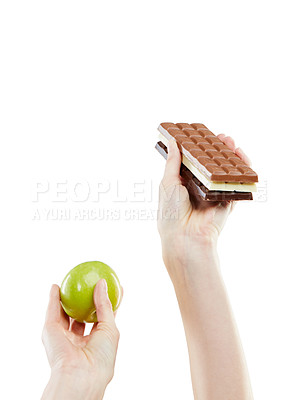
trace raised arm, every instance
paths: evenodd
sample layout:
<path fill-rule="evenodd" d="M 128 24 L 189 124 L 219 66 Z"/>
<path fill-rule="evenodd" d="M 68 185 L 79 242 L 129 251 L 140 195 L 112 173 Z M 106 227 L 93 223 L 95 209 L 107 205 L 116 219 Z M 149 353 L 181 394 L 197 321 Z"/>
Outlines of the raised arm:
<path fill-rule="evenodd" d="M 161 236 L 163 259 L 174 286 L 180 309 L 185 331 L 188 346 L 194 398 L 198 400 L 249 400 L 253 399 L 247 368 L 238 332 L 224 283 L 220 271 L 217 250 L 217 239 L 233 206 L 233 202 L 219 203 L 211 203 L 200 201 L 191 203 L 187 190 L 182 183 L 180 175 L 181 156 L 175 141 L 171 140 L 169 144 L 169 154 L 163 179 L 160 186 L 160 203 L 158 215 L 158 229 Z M 240 149 L 236 149 L 232 139 L 223 135 L 218 136 L 228 145 L 245 161 L 250 162 Z"/>

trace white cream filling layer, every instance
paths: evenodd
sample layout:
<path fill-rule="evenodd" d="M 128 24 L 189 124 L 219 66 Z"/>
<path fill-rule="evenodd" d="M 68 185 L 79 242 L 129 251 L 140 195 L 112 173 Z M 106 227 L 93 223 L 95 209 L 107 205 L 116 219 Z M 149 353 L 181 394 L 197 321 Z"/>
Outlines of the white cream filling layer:
<path fill-rule="evenodd" d="M 187 157 L 185 153 L 185 149 L 183 149 L 182 159 L 182 163 L 194 174 L 194 176 L 210 190 L 225 191 L 252 192 L 257 192 L 256 183 L 224 182 L 220 182 L 210 181 L 199 169 L 195 167 L 192 163 Z M 166 146 L 168 145 L 168 141 L 173 137 L 169 133 L 160 126 L 158 127 L 159 132 L 158 140 L 162 142 Z M 166 137 L 168 134 L 168 138 Z"/>

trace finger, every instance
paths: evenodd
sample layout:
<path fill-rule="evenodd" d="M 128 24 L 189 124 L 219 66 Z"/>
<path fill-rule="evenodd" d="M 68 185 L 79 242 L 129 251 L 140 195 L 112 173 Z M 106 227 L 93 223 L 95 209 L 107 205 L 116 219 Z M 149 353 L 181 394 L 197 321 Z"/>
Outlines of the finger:
<path fill-rule="evenodd" d="M 247 155 L 245 154 L 241 148 L 237 148 L 235 152 L 250 168 L 251 164 L 251 161 Z"/>
<path fill-rule="evenodd" d="M 235 150 L 235 143 L 233 139 L 229 136 L 221 135 L 218 135 L 222 137 L 219 137 L 221 141 L 225 144 L 234 152 Z"/>
<path fill-rule="evenodd" d="M 174 139 L 170 139 L 168 145 L 168 156 L 166 164 L 165 169 L 163 180 L 164 184 L 167 185 L 173 184 L 177 184 L 181 182 L 180 177 L 181 155 L 176 142 Z"/>
<path fill-rule="evenodd" d="M 122 286 L 121 287 L 121 297 L 119 302 L 119 306 L 117 307 L 119 307 L 122 301 L 124 294 L 124 290 Z M 119 310 L 114 311 L 114 316 L 116 319 L 117 312 Z"/>
<path fill-rule="evenodd" d="M 224 143 L 233 151 L 250 167 L 251 165 L 251 161 L 249 158 L 243 151 L 239 146 L 239 148 L 235 148 L 235 143 L 233 139 L 229 136 L 225 136 L 224 134 L 220 134 L 216 136 Z"/>
<path fill-rule="evenodd" d="M 60 307 L 61 309 L 60 302 L 59 289 L 58 285 L 53 284 L 50 291 L 49 295 L 49 299 L 48 306 L 46 314 L 46 323 L 57 322 L 61 321 L 60 320 Z"/>
<path fill-rule="evenodd" d="M 50 291 L 49 297 L 49 301 L 47 310 L 46 315 L 45 324 L 58 323 L 62 324 L 62 326 L 66 329 L 68 329 L 69 325 L 69 318 L 62 308 L 60 301 L 60 290 L 58 285 L 54 284 L 53 284 Z"/>
<path fill-rule="evenodd" d="M 119 304 L 120 305 L 123 299 L 124 293 L 124 289 L 121 285 L 121 296 Z"/>
<path fill-rule="evenodd" d="M 82 336 L 84 335 L 85 327 L 85 323 L 82 323 L 77 321 L 73 319 L 71 319 L 70 327 L 70 331 L 76 334 L 77 335 Z"/>
<path fill-rule="evenodd" d="M 114 317 L 111 303 L 109 298 L 108 295 L 107 283 L 106 283 L 105 279 L 100 279 L 102 280 L 98 281 L 95 287 L 94 292 L 94 304 L 95 304 L 98 323 L 104 322 L 108 322 L 109 323 L 113 321 L 114 323 Z"/>
<path fill-rule="evenodd" d="M 66 314 L 61 305 L 60 310 L 60 323 L 63 327 L 63 328 L 68 330 L 70 325 L 70 317 Z"/>

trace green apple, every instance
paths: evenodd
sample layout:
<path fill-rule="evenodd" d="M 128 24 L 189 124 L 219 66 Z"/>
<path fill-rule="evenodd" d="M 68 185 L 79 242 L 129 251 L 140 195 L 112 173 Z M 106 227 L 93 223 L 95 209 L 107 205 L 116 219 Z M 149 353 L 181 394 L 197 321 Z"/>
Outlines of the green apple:
<path fill-rule="evenodd" d="M 66 313 L 72 318 L 80 322 L 97 322 L 97 318 L 96 311 L 93 299 L 93 292 L 97 282 L 101 279 L 105 279 L 108 287 L 108 295 L 112 305 L 113 311 L 116 311 L 121 301 L 121 286 L 118 278 L 115 272 L 107 264 L 97 261 L 93 261 L 80 264 L 73 268 L 65 277 L 61 285 L 60 293 L 62 306 Z"/>

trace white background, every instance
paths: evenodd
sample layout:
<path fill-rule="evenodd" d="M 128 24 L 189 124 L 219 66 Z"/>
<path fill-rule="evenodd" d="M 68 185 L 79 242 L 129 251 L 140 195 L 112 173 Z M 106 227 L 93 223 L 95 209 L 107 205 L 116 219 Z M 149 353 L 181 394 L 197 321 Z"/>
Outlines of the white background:
<path fill-rule="evenodd" d="M 299 16 L 296 1 L 132 1 L 1 1 L 0 11 L 1 215 L 1 360 L 5 377 L 0 389 L 6 399 L 39 398 L 48 379 L 50 371 L 41 341 L 41 334 L 51 283 L 59 283 L 71 268 L 85 260 L 107 261 L 117 272 L 126 293 L 117 317 L 121 337 L 114 379 L 107 390 L 105 399 L 192 399 L 192 394 L 185 338 L 173 289 L 161 259 L 160 244 L 155 221 L 150 214 L 157 206 L 157 188 L 163 172 L 164 160 L 154 149 L 158 124 L 163 121 L 184 122 L 203 122 L 215 133 L 229 133 L 250 156 L 261 181 L 267 183 L 267 196 L 238 205 L 221 235 L 219 249 L 222 269 L 244 346 L 256 400 L 299 399 L 300 328 L 299 323 L 299 246 L 297 229 L 299 224 L 299 92 Z M 37 210 L 68 209 L 74 211 L 100 209 L 119 209 L 120 218 L 58 220 L 54 218 L 32 220 Z M 77 202 L 71 197 L 74 182 L 87 182 L 91 186 L 104 181 L 114 183 L 119 180 L 121 200 L 110 190 L 96 203 L 91 196 L 85 202 Z M 67 194 L 61 197 L 67 201 L 55 201 L 57 182 L 67 182 Z M 36 183 L 49 184 L 49 190 L 34 201 Z M 135 181 L 145 194 L 146 200 L 136 202 Z M 129 210 L 141 210 L 136 219 L 124 215 Z"/>

